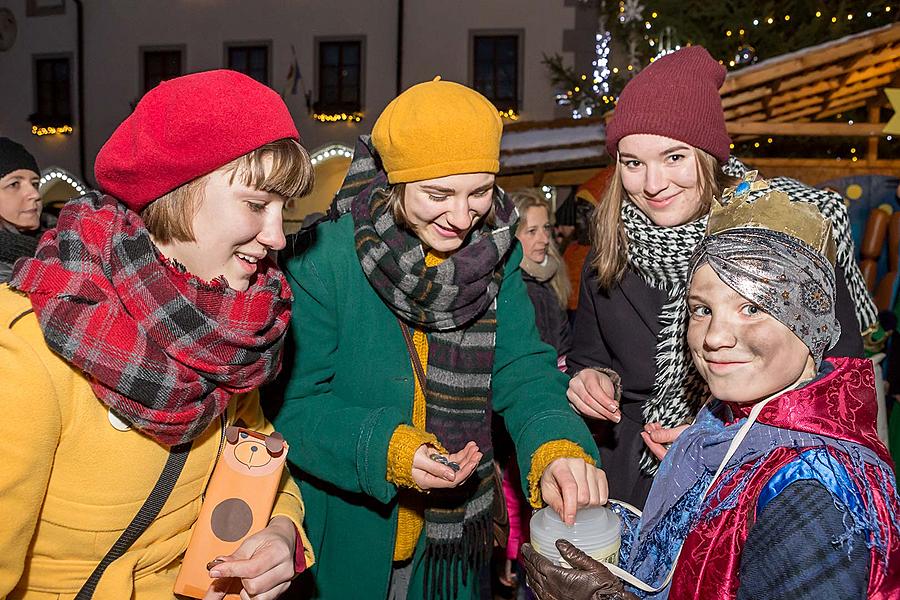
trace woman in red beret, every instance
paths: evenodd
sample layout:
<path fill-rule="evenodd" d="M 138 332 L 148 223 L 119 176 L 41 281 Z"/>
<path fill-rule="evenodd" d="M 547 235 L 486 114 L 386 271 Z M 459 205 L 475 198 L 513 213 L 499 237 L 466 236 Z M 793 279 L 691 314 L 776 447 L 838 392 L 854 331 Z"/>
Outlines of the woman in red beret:
<path fill-rule="evenodd" d="M 223 440 L 225 426 L 236 424 L 268 433 L 273 430 L 262 414 L 256 389 L 276 375 L 290 315 L 291 291 L 270 255 L 285 245 L 281 214 L 286 199 L 310 190 L 312 167 L 287 108 L 276 93 L 238 72 L 214 71 L 173 79 L 150 91 L 112 135 L 96 157 L 95 173 L 100 189 L 66 204 L 55 229 L 44 236 L 34 258 L 17 262 L 9 286 L 0 287 L 0 404 L 5 414 L 0 431 L 7 448 L 0 486 L 0 597 L 172 599 L 174 582 Z M 211 565 L 208 598 L 223 598 L 229 585 L 243 586 L 241 597 L 275 599 L 313 558 L 302 531 L 303 507 L 298 488 L 285 472 L 268 526 L 246 539 L 236 551 Z"/>
<path fill-rule="evenodd" d="M 594 215 L 592 252 L 585 261 L 573 331 L 573 347 L 566 362 L 573 377 L 567 395 L 573 407 L 592 422 L 613 497 L 643 507 L 659 461 L 643 443 L 645 423 L 656 429 L 653 435 L 665 440 L 667 432 L 657 427 L 674 428 L 694 416 L 710 392 L 692 364 L 686 346 L 685 281 L 689 259 L 703 236 L 711 201 L 748 169 L 731 154 L 719 92 L 727 71 L 703 47 L 691 46 L 663 57 L 643 69 L 623 89 L 607 130 L 607 151 L 615 161 L 615 173 Z M 844 333 L 827 355 L 863 357 L 861 333 L 875 323 L 876 313 L 854 259 L 847 213 L 840 197 L 787 178 L 775 178 L 770 184 L 795 199 L 814 203 L 834 224 L 838 255 L 837 313 Z"/>

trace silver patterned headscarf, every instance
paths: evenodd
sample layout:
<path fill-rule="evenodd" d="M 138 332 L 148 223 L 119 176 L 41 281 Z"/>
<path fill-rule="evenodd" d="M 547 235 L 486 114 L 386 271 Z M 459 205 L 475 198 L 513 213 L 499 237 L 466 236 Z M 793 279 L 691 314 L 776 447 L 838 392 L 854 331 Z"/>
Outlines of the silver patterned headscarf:
<path fill-rule="evenodd" d="M 818 368 L 824 353 L 840 338 L 840 326 L 835 314 L 835 298 L 836 288 L 834 267 L 825 256 L 794 236 L 779 231 L 758 227 L 745 227 L 726 230 L 706 237 L 697 249 L 690 264 L 690 279 L 702 265 L 708 264 L 723 282 L 789 328 L 809 348 Z"/>

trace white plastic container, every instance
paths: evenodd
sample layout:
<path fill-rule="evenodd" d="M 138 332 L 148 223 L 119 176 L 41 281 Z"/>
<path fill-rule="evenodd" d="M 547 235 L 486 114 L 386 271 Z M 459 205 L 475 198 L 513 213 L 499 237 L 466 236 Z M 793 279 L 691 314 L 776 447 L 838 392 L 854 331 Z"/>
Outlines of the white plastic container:
<path fill-rule="evenodd" d="M 566 567 L 570 566 L 561 557 L 555 545 L 556 539 L 565 539 L 594 559 L 603 562 L 617 564 L 621 541 L 620 526 L 620 518 L 611 510 L 603 506 L 577 510 L 574 526 L 566 526 L 557 513 L 549 506 L 535 512 L 530 521 L 531 544 L 536 551 L 556 564 Z"/>

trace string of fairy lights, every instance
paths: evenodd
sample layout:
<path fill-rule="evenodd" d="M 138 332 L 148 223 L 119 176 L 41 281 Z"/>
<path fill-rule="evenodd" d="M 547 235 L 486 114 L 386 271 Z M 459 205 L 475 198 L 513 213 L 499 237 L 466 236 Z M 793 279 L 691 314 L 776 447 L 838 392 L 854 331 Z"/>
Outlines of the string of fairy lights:
<path fill-rule="evenodd" d="M 40 137 L 47 135 L 67 135 L 72 133 L 73 129 L 71 125 L 51 126 L 43 126 L 33 125 L 31 132 L 34 135 Z"/>
<path fill-rule="evenodd" d="M 640 65 L 633 62 L 623 67 L 610 67 L 610 57 L 611 33 L 602 29 L 595 35 L 595 56 L 591 75 L 582 74 L 573 81 L 571 89 L 555 94 L 557 103 L 563 105 L 572 104 L 572 118 L 578 119 L 606 112 L 614 107 L 617 99 L 610 89 L 610 76 L 618 74 L 622 71 L 629 73 L 640 69 Z M 746 23 L 739 23 L 724 30 L 725 38 L 739 38 L 740 43 L 733 58 L 718 60 L 728 68 L 739 68 L 757 61 L 756 50 L 744 40 L 744 36 L 779 24 L 790 23 L 798 18 L 788 12 L 783 13 L 755 16 Z M 682 48 L 671 26 L 658 27 L 654 24 L 660 17 L 659 10 L 651 10 L 648 17 L 643 20 L 644 39 L 653 50 L 650 62 Z M 813 13 L 813 19 L 822 19 L 825 23 L 837 24 L 842 22 L 868 20 L 900 10 L 900 5 L 887 3 L 877 8 L 855 12 L 851 10 L 837 11 L 824 5 Z M 620 0 L 618 4 L 618 20 L 622 23 L 642 20 L 644 7 L 636 0 Z M 576 104 L 575 101 L 582 89 L 594 91 L 596 107 L 584 102 Z M 747 142 L 746 147 L 756 149 L 767 147 L 776 142 L 771 136 L 761 140 Z M 859 159 L 857 148 L 851 144 L 849 160 L 856 163 Z M 892 141 L 892 136 L 888 135 L 885 140 Z M 853 119 L 846 119 L 849 124 L 853 124 Z"/>
<path fill-rule="evenodd" d="M 45 185 L 55 180 L 60 180 L 64 182 L 74 189 L 78 195 L 83 195 L 87 192 L 87 188 L 82 184 L 73 176 L 64 170 L 56 168 L 53 168 L 48 171 L 40 178 L 39 185 L 43 190 Z"/>
<path fill-rule="evenodd" d="M 814 13 L 814 19 L 822 19 L 833 24 L 843 21 L 850 21 L 864 19 L 870 19 L 877 16 L 879 12 L 890 13 L 900 8 L 890 4 L 885 4 L 879 9 L 862 12 L 845 11 L 840 13 L 831 11 L 824 7 Z M 793 16 L 788 13 L 770 15 L 754 17 L 748 23 L 729 28 L 724 31 L 724 35 L 729 38 L 735 36 L 742 39 L 745 34 L 752 28 L 772 26 L 778 23 L 789 23 Z M 652 20 L 658 19 L 660 15 L 657 11 L 652 11 L 649 19 L 644 21 L 644 26 L 647 31 L 652 31 L 654 26 Z M 672 51 L 680 49 L 680 45 L 676 45 L 661 48 L 655 57 L 651 58 L 651 62 L 660 56 Z M 732 67 L 742 66 L 747 63 L 734 59 L 728 61 L 727 66 Z M 658 47 L 663 45 L 649 36 L 645 37 L 651 47 Z M 620 13 L 624 13 L 626 9 L 625 0 L 620 0 L 619 7 Z M 635 65 L 628 65 L 628 70 L 632 70 Z M 753 59 L 752 54 L 745 59 Z M 740 54 L 740 49 L 735 58 L 737 59 Z M 724 60 L 720 60 L 720 64 L 725 64 Z"/>

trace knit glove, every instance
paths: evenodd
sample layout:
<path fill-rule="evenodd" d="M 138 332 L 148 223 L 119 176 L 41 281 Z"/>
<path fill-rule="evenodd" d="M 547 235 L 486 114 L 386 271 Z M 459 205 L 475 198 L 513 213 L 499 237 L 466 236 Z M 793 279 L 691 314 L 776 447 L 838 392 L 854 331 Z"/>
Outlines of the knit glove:
<path fill-rule="evenodd" d="M 625 590 L 622 581 L 615 576 L 601 563 L 593 559 L 564 539 L 559 539 L 555 544 L 562 558 L 571 565 L 571 569 L 558 566 L 535 551 L 530 544 L 525 544 L 521 547 L 522 561 L 527 574 L 528 584 L 540 600 L 638 600 L 635 595 Z"/>

